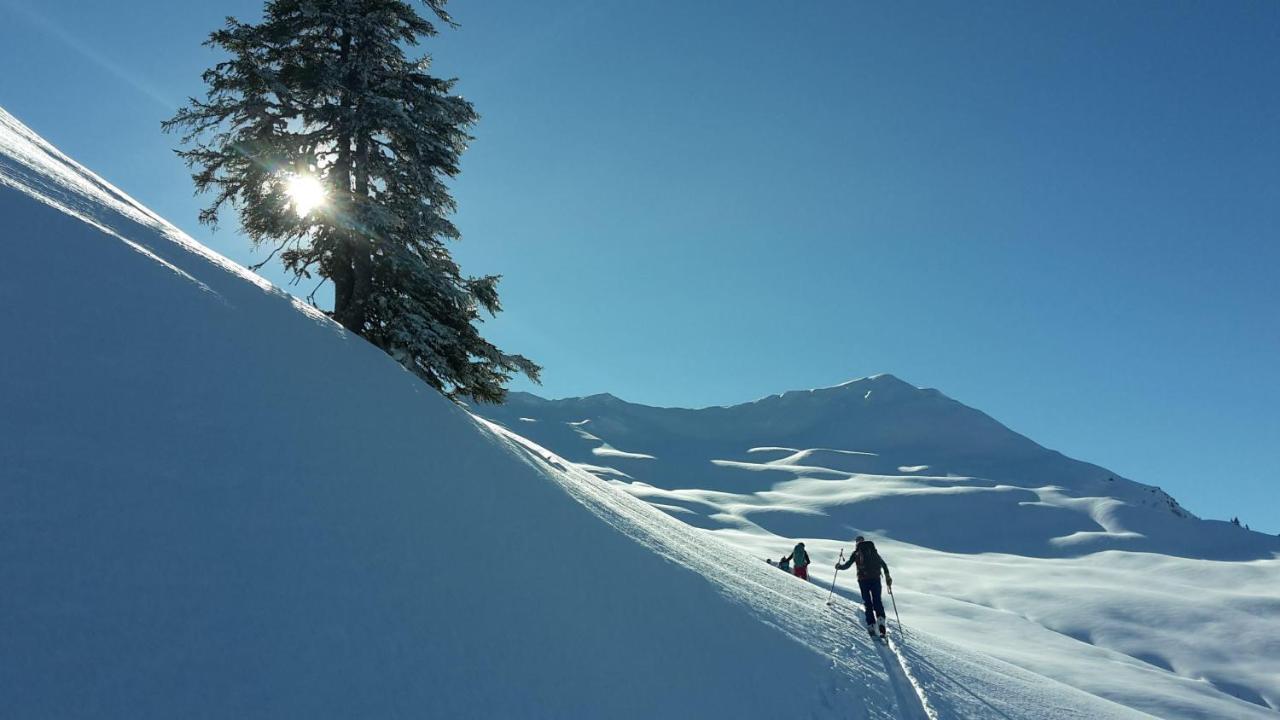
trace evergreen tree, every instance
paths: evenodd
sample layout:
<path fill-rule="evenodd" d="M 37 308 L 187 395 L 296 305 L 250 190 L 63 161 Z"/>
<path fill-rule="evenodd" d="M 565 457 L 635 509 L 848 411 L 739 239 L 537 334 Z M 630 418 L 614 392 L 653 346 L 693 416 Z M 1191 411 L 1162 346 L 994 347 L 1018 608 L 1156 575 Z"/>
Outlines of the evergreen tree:
<path fill-rule="evenodd" d="M 213 202 L 199 215 L 202 223 L 214 225 L 227 204 L 238 210 L 242 229 L 255 244 L 272 248 L 266 262 L 277 255 L 297 280 L 317 276 L 334 284 L 333 319 L 381 348 L 446 396 L 496 402 L 505 398 L 504 384 L 518 371 L 537 381 L 540 367 L 522 356 L 504 353 L 479 335 L 480 312 L 498 313 L 497 276 L 464 277 L 443 243 L 460 235 L 449 218 L 456 207 L 445 182 L 456 175 L 477 116 L 470 102 L 452 93 L 454 81 L 431 76 L 428 57 L 410 59 L 404 50 L 437 33 L 436 27 L 405 0 L 268 0 L 261 24 L 245 24 L 231 17 L 205 44 L 225 51 L 229 57 L 202 74 L 207 90 L 204 100 L 193 99 L 162 125 L 166 132 L 183 129 L 181 156 L 191 168 L 198 192 L 213 191 Z M 423 0 L 436 19 L 452 25 L 442 0 Z"/>

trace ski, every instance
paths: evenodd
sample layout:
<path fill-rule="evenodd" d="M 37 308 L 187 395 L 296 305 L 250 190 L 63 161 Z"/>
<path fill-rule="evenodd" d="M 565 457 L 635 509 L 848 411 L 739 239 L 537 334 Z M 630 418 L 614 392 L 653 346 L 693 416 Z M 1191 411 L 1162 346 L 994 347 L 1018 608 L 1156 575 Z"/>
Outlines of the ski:
<path fill-rule="evenodd" d="M 884 627 L 873 624 L 864 626 L 867 629 L 869 637 L 874 641 L 878 641 L 882 645 L 889 646 L 889 637 L 887 631 L 887 623 Z M 850 618 L 847 614 L 841 612 L 836 603 L 829 602 L 825 605 L 834 612 L 838 613 L 843 619 L 860 623 L 861 617 Z"/>

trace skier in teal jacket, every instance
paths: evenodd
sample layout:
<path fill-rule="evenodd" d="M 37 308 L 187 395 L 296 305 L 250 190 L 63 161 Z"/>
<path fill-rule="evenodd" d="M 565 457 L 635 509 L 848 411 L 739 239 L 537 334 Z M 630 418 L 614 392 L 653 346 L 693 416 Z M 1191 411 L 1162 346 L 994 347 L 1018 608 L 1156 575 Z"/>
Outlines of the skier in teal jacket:
<path fill-rule="evenodd" d="M 795 547 L 790 557 L 793 569 L 794 575 L 799 578 L 807 580 L 807 568 L 810 563 L 810 559 L 804 546 L 804 542 L 799 542 Z"/>

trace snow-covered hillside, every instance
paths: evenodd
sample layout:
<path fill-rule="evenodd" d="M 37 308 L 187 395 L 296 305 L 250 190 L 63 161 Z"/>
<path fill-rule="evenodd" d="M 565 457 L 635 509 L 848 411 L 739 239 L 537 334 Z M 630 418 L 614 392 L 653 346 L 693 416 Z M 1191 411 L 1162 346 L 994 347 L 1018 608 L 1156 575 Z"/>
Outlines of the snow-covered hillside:
<path fill-rule="evenodd" d="M 0 294 L 5 340 L 0 371 L 0 688 L 6 718 L 671 716 L 757 713 L 778 717 L 795 710 L 837 716 L 839 704 L 869 703 L 868 717 L 893 717 L 895 706 L 882 662 L 865 646 L 834 668 L 830 657 L 795 641 L 752 604 L 617 531 L 571 498 L 571 483 L 437 395 L 372 347 L 200 246 L 49 147 L 0 112 Z"/>
<path fill-rule="evenodd" d="M 868 640 L 852 622 L 850 606 L 827 609 L 824 589 L 784 576 L 751 556 L 680 522 L 527 441 L 448 404 L 384 355 L 292 298 L 204 248 L 0 112 L 0 305 L 5 336 L 0 368 L 0 690 L 5 718 L 494 717 L 1024 717 L 1129 718 L 1133 711 L 920 632 L 911 632 L 897 654 Z"/>
<path fill-rule="evenodd" d="M 681 471 L 695 472 L 695 447 L 742 464 L 702 468 L 758 479 L 760 491 L 728 486 L 714 492 L 607 482 L 598 475 L 641 453 L 635 436 L 611 435 L 602 412 L 591 442 L 580 458 L 597 461 L 592 473 L 522 436 L 539 424 L 512 419 L 520 435 L 470 415 L 427 389 L 387 357 L 287 295 L 200 245 L 0 112 L 0 306 L 5 334 L 0 373 L 0 693 L 5 718 L 558 717 L 1137 718 L 1145 710 L 1165 717 L 1275 717 L 1222 691 L 1274 697 L 1275 562 L 1225 563 L 1123 553 L 1087 564 L 1050 546 L 1031 557 L 947 554 L 926 544 L 886 541 L 907 626 L 890 650 L 865 638 L 847 601 L 825 606 L 826 588 L 784 575 L 758 560 L 785 543 L 749 521 L 756 498 L 779 507 L 777 515 L 829 515 L 831 493 L 803 490 L 811 482 L 851 483 L 867 477 L 801 468 L 814 456 L 788 451 L 722 452 L 713 432 L 648 454 L 682 458 Z M 1251 610 L 1256 630 L 1183 668 L 1197 620 L 1161 614 L 1168 639 L 1087 637 L 1099 658 L 1060 651 L 1072 624 L 1106 597 L 1099 578 L 1124 572 L 1126 562 L 1153 602 L 1117 605 L 1128 613 L 1171 613 L 1178 592 L 1189 609 L 1231 622 Z M 1087 587 L 1074 601 L 1043 602 L 1057 617 L 1020 614 L 1036 596 L 999 593 L 1006 581 L 1047 593 Z M 1128 639 L 1170 654 L 1142 658 L 1107 646 Z M 835 556 L 836 540 L 810 544 L 821 565 Z M 931 483 L 921 468 L 884 482 Z M 720 529 L 713 534 L 667 516 L 668 511 Z M 1219 542 L 1215 554 L 1265 553 Z M 1222 669 L 1242 671 L 1236 687 L 1227 687 Z M 1194 672 L 1218 673 L 1210 682 L 1179 679 Z"/>
<path fill-rule="evenodd" d="M 517 393 L 506 406 L 480 409 L 486 416 L 554 450 L 568 460 L 712 536 L 762 557 L 781 557 L 801 538 L 818 560 L 818 581 L 830 581 L 832 561 L 857 533 L 875 536 L 893 568 L 907 623 L 1072 686 L 1163 718 L 1270 717 L 1280 698 L 1280 539 L 1223 522 L 1198 520 L 1162 491 L 1047 449 L 934 390 L 919 389 L 887 374 L 818 390 L 789 392 L 742 405 L 691 410 L 640 406 L 607 395 L 552 401 Z M 841 590 L 856 597 L 856 581 L 840 577 Z"/>

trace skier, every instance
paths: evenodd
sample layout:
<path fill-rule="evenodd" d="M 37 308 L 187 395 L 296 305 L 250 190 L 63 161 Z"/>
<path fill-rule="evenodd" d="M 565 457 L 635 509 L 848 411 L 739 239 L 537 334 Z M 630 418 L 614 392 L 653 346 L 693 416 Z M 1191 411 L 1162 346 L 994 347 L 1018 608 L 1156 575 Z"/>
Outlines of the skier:
<path fill-rule="evenodd" d="M 780 569 L 789 574 L 792 572 L 791 567 L 791 556 L 790 555 L 780 558 L 777 567 Z"/>
<path fill-rule="evenodd" d="M 807 568 L 810 563 L 810 559 L 805 549 L 803 542 L 799 542 L 795 547 L 790 557 L 794 570 L 794 575 L 799 578 L 807 580 Z"/>
<path fill-rule="evenodd" d="M 883 570 L 886 583 L 890 588 L 893 582 L 887 565 L 880 556 L 873 543 L 859 535 L 855 540 L 855 551 L 844 564 L 837 564 L 837 570 L 846 570 L 856 563 L 857 569 L 856 575 L 864 604 L 865 618 L 871 636 L 876 637 L 877 619 L 880 638 L 887 637 L 886 614 L 882 603 L 880 575 Z"/>

